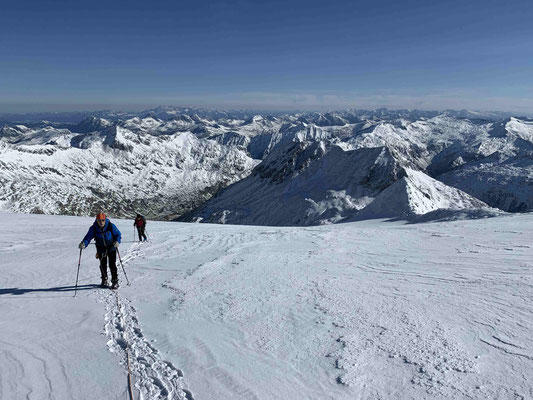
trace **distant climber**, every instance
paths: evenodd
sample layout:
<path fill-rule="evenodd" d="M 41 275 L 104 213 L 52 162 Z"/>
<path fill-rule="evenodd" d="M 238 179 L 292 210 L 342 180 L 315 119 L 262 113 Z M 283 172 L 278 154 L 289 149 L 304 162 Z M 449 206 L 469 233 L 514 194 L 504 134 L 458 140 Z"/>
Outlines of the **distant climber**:
<path fill-rule="evenodd" d="M 145 217 L 140 214 L 137 214 L 134 223 L 134 225 L 137 229 L 138 233 L 139 241 L 146 241 L 147 237 L 145 233 L 146 221 Z"/>
<path fill-rule="evenodd" d="M 111 289 L 118 289 L 118 277 L 116 263 L 116 256 L 118 247 L 121 241 L 121 233 L 115 225 L 111 223 L 104 213 L 99 213 L 96 217 L 95 221 L 88 231 L 82 242 L 78 245 L 80 249 L 85 249 L 94 237 L 97 251 L 96 258 L 100 260 L 101 282 L 101 287 L 108 287 L 107 262 L 109 259 L 109 268 L 111 272 L 112 284 Z"/>

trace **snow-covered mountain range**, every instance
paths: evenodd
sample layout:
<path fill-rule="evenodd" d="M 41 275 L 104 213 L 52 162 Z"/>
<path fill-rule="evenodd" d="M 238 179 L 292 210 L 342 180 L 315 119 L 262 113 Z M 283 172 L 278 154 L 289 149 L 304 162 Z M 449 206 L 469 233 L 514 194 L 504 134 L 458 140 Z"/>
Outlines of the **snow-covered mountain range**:
<path fill-rule="evenodd" d="M 321 113 L 261 114 L 168 107 L 160 107 L 138 113 L 98 112 L 78 122 L 66 121 L 64 114 L 54 122 L 53 115 L 40 115 L 33 121 L 11 115 L 0 115 L 4 119 L 0 132 L 0 210 L 35 213 L 89 215 L 103 209 L 113 215 L 127 217 L 138 211 L 151 218 L 228 223 L 278 225 L 309 225 L 378 217 L 418 219 L 425 215 L 443 219 L 456 215 L 488 216 L 503 212 L 527 211 L 533 209 L 533 120 L 500 113 L 457 111 L 436 112 L 413 110 L 353 110 Z"/>

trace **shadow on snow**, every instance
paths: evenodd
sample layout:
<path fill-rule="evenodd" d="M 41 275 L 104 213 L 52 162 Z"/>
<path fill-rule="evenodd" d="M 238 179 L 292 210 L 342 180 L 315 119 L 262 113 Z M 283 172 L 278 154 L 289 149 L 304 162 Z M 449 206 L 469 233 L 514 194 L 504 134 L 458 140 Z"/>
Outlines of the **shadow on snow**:
<path fill-rule="evenodd" d="M 75 291 L 76 287 L 74 286 L 63 286 L 47 288 L 0 288 L 0 295 L 21 295 L 29 293 L 42 292 L 71 292 Z M 100 285 L 94 284 L 88 284 L 84 285 L 78 285 L 77 289 L 78 291 L 89 290 L 100 287 Z"/>

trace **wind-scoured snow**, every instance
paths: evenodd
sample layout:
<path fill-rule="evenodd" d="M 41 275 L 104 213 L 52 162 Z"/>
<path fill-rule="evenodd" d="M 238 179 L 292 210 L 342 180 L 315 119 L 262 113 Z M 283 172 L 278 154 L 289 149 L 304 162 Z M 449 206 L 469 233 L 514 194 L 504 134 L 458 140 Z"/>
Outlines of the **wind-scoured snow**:
<path fill-rule="evenodd" d="M 134 396 L 141 399 L 443 399 L 533 399 L 533 281 L 532 214 L 514 215 L 486 219 L 423 224 L 371 220 L 335 225 L 295 228 L 193 224 L 147 221 L 148 243 L 133 243 L 132 221 L 112 219 L 124 234 L 120 252 L 131 286 L 127 286 L 119 264 L 121 287 L 117 292 L 98 288 L 99 274 L 93 246 L 83 251 L 77 296 L 73 298 L 80 241 L 93 219 L 76 217 L 3 214 L 0 220 L 0 314 L 0 358 L 0 398 L 109 399 L 128 398 L 126 351 L 130 354 Z"/>

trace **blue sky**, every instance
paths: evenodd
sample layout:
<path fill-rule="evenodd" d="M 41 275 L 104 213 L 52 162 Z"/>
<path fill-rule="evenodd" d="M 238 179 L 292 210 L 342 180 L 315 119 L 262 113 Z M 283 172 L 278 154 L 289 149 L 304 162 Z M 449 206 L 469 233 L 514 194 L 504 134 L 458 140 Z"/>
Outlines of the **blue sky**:
<path fill-rule="evenodd" d="M 252 1 L 230 0 L 208 1 L 90 1 L 10 1 L 3 2 L 0 14 L 0 112 L 108 109 L 132 110 L 167 104 L 208 106 L 220 108 L 317 109 L 363 108 L 374 107 L 438 109 L 453 108 L 533 112 L 533 1 L 527 1 L 323 1 Z"/>

